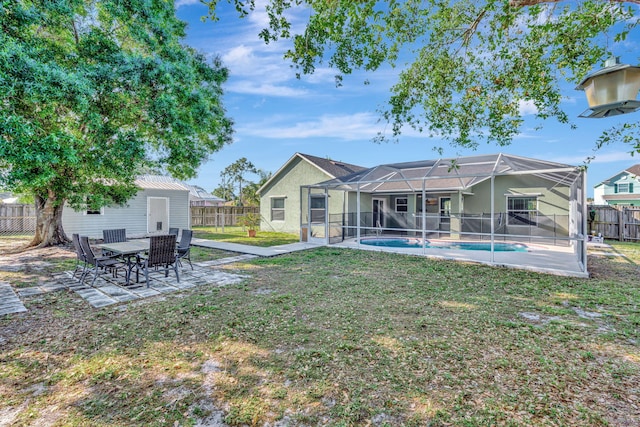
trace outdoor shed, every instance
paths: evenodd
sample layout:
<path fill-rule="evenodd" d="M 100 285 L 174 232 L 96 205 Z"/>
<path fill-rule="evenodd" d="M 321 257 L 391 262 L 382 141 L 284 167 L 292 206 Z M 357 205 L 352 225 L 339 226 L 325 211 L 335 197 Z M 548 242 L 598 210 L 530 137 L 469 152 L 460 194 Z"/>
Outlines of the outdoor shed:
<path fill-rule="evenodd" d="M 126 205 L 121 207 L 104 207 L 98 211 L 76 211 L 68 206 L 64 208 L 62 218 L 63 227 L 67 235 L 75 233 L 86 235 L 92 238 L 102 238 L 102 229 L 125 228 L 129 237 L 168 233 L 170 227 L 181 228 L 190 228 L 190 215 L 189 188 L 181 182 L 169 177 L 150 175 L 145 175 L 138 178 L 135 182 L 140 189 L 136 195 L 128 201 Z"/>

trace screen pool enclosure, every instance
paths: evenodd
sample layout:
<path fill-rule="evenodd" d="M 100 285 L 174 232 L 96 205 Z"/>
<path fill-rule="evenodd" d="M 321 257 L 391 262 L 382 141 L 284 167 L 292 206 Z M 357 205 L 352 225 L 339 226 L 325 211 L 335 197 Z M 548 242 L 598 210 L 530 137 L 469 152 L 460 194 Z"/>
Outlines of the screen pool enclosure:
<path fill-rule="evenodd" d="M 373 237 L 419 238 L 428 241 L 487 242 L 490 256 L 481 262 L 542 270 L 562 274 L 586 276 L 586 173 L 581 167 L 505 154 L 494 154 L 381 165 L 345 176 L 312 185 L 301 186 L 301 240 L 318 243 L 349 245 L 363 248 L 362 239 Z M 497 243 L 527 244 L 528 252 L 501 251 Z M 464 259 L 469 251 L 459 250 L 457 254 L 448 250 L 447 257 Z M 421 245 L 423 255 L 432 255 L 426 245 Z"/>

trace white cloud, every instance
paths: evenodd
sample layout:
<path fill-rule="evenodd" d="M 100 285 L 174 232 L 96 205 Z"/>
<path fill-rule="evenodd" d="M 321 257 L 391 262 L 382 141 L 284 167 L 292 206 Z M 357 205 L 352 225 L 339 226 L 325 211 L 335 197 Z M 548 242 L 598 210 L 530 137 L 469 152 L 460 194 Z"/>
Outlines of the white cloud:
<path fill-rule="evenodd" d="M 228 83 L 224 85 L 225 92 L 230 93 L 235 93 L 264 96 L 285 97 L 298 97 L 307 95 L 307 90 L 296 89 L 282 85 L 277 85 L 266 83 L 259 83 L 249 80 L 242 80 L 236 82 Z"/>
<path fill-rule="evenodd" d="M 538 110 L 533 101 L 529 100 L 520 100 L 519 103 L 519 112 L 521 116 L 532 115 L 537 114 Z"/>
<path fill-rule="evenodd" d="M 176 0 L 174 4 L 175 5 L 175 9 L 177 9 L 183 6 L 185 6 L 197 4 L 201 4 L 200 0 Z"/>
<path fill-rule="evenodd" d="M 564 156 L 554 157 L 554 161 L 561 163 L 572 164 L 580 164 L 586 161 L 587 157 L 595 156 L 594 157 L 589 164 L 602 164 L 636 160 L 629 152 L 623 151 L 617 151 L 615 152 L 611 152 L 605 153 L 595 152 L 588 155 L 584 154 L 578 154 L 570 156 Z"/>
<path fill-rule="evenodd" d="M 378 116 L 370 113 L 356 113 L 349 115 L 324 115 L 315 120 L 301 121 L 294 123 L 287 123 L 287 117 L 280 117 L 272 118 L 272 123 L 257 123 L 237 130 L 242 134 L 274 139 L 299 139 L 317 137 L 322 137 L 343 140 L 355 140 L 370 139 L 376 136 L 377 132 L 382 129 L 382 124 L 378 123 Z"/>

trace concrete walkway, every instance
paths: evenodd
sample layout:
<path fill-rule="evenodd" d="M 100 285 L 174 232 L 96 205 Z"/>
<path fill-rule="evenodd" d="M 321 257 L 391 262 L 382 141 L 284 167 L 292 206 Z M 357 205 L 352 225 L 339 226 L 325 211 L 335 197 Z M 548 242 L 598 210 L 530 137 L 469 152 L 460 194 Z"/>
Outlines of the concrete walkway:
<path fill-rule="evenodd" d="M 223 242 L 196 238 L 193 238 L 191 242 L 192 246 L 197 246 L 235 252 L 254 255 L 262 257 L 269 257 L 318 247 L 320 245 L 303 242 L 299 242 L 290 244 L 267 247 L 260 247 L 241 244 Z"/>
<path fill-rule="evenodd" d="M 0 316 L 13 313 L 23 312 L 27 311 L 27 310 L 14 291 L 10 284 L 5 282 L 0 282 Z"/>

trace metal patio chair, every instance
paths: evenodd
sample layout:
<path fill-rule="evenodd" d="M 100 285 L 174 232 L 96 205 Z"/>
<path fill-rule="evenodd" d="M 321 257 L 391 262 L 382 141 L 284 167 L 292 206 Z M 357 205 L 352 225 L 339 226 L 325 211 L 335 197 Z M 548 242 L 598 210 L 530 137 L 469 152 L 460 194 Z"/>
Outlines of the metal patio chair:
<path fill-rule="evenodd" d="M 126 234 L 126 229 L 109 229 L 103 230 L 103 243 L 114 243 L 123 242 L 127 241 Z M 108 251 L 103 250 L 102 253 L 103 256 L 114 256 L 114 254 Z"/>
<path fill-rule="evenodd" d="M 80 236 L 80 246 L 85 256 L 87 264 L 93 266 L 94 277 L 91 283 L 92 286 L 100 273 L 101 268 L 104 272 L 111 271 L 114 277 L 117 277 L 117 271 L 120 269 L 124 269 L 127 279 L 129 272 L 126 264 L 111 257 L 100 256 L 102 257 L 96 257 L 89 243 L 88 236 Z M 89 272 L 88 267 L 83 276 L 85 276 Z M 83 280 L 82 276 L 81 280 Z"/>
<path fill-rule="evenodd" d="M 186 259 L 193 270 L 193 267 L 190 258 L 190 248 L 192 237 L 192 230 L 184 229 L 182 233 L 181 239 L 177 248 L 178 262 L 182 265 L 181 259 Z"/>
<path fill-rule="evenodd" d="M 176 275 L 177 282 L 179 283 L 178 262 L 178 258 L 176 252 L 176 235 L 158 235 L 150 237 L 150 242 L 149 251 L 147 256 L 138 256 L 136 268 L 136 283 L 139 278 L 139 272 L 141 269 L 144 271 L 147 287 L 149 287 L 149 270 L 152 268 L 156 270 L 162 268 L 165 272 L 165 277 L 168 277 L 169 270 L 173 269 Z"/>
<path fill-rule="evenodd" d="M 179 232 L 179 228 L 169 228 L 169 230 L 168 234 L 178 236 Z"/>
<path fill-rule="evenodd" d="M 72 241 L 76 255 L 76 265 L 72 275 L 75 279 L 75 275 L 79 268 L 82 268 L 80 279 L 81 281 L 85 274 L 87 267 L 86 257 L 81 247 L 80 242 L 80 238 L 79 234 L 75 233 L 72 236 Z"/>

